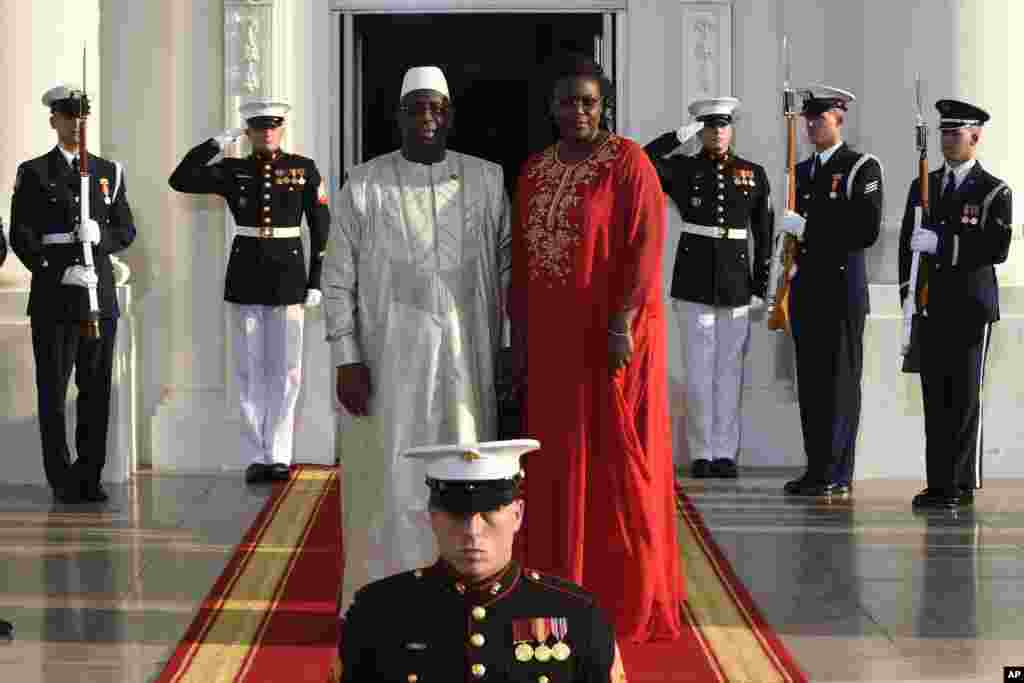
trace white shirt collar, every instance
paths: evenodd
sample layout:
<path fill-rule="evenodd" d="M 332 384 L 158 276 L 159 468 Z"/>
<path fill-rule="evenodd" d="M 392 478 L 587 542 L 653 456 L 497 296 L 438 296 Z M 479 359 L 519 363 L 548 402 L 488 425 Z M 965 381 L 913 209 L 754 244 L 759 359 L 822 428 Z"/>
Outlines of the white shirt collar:
<path fill-rule="evenodd" d="M 76 154 L 69 152 L 63 148 L 59 143 L 56 147 L 62 154 L 69 165 L 71 164 L 76 155 Z"/>
<path fill-rule="evenodd" d="M 831 147 L 819 153 L 818 154 L 820 158 L 820 162 L 823 167 L 826 164 L 837 149 L 844 143 L 841 139 L 840 141 Z"/>
<path fill-rule="evenodd" d="M 958 188 L 976 164 L 977 159 L 971 159 L 954 168 L 948 162 L 944 163 L 942 186 L 943 191 L 950 171 L 953 171 L 954 177 L 954 189 Z"/>

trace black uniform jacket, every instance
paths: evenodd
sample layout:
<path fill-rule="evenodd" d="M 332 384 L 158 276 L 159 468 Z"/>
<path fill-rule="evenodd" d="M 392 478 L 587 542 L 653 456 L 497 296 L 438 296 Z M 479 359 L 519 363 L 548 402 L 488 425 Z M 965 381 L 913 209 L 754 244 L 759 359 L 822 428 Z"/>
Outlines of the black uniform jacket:
<path fill-rule="evenodd" d="M 301 238 L 267 238 L 240 236 L 234 238 L 227 267 L 224 297 L 226 301 L 241 304 L 286 305 L 303 303 L 307 289 L 320 289 L 321 268 L 327 242 L 330 223 L 326 189 L 313 159 L 280 151 L 269 159 L 259 159 L 254 155 L 244 158 L 225 158 L 213 164 L 208 163 L 221 152 L 218 144 L 211 139 L 189 151 L 170 177 L 169 184 L 176 191 L 200 194 L 218 194 L 226 199 L 237 226 L 299 227 L 304 213 L 310 233 L 310 267 L 307 275 Z"/>
<path fill-rule="evenodd" d="M 430 568 L 404 573 L 369 584 L 358 592 L 344 620 L 341 649 L 344 682 L 398 682 L 515 681 L 535 683 L 546 675 L 550 681 L 608 683 L 615 658 L 614 632 L 589 595 L 574 584 L 524 569 L 513 563 L 494 580 L 478 587 L 465 586 L 441 561 Z M 526 641 L 534 649 L 540 644 L 530 627 L 534 619 L 557 618 L 567 627 L 562 641 L 569 647 L 568 658 L 520 661 L 515 654 L 519 641 Z M 558 638 L 549 634 L 545 642 L 552 649 Z"/>
<path fill-rule="evenodd" d="M 693 156 L 678 155 L 666 158 L 652 157 L 664 190 L 676 203 L 684 221 L 696 224 L 749 230 L 753 235 L 754 261 L 751 266 L 748 239 L 723 239 L 687 233 L 682 234 L 678 245 L 670 294 L 673 298 L 717 306 L 737 307 L 749 304 L 752 294 L 764 298 L 767 285 L 773 221 L 769 182 L 764 167 L 731 154 L 718 162 L 703 152 Z M 647 149 L 653 152 L 653 142 Z"/>
<path fill-rule="evenodd" d="M 944 169 L 940 169 L 929 174 L 929 197 L 930 215 L 925 223 L 934 228 L 939 237 L 937 254 L 924 254 L 919 271 L 919 279 L 927 270 L 928 293 L 927 313 L 931 318 L 948 319 L 955 325 L 981 325 L 999 320 L 1000 315 L 997 280 L 993 265 L 1006 260 L 1011 242 L 1012 199 L 1010 188 L 976 163 L 958 188 L 949 196 L 940 198 Z M 914 207 L 919 204 L 920 182 L 915 178 L 909 189 L 900 238 L 899 268 L 901 285 L 909 281 L 912 253 L 909 246 L 914 227 Z M 900 287 L 901 301 L 907 294 L 907 285 Z"/>
<path fill-rule="evenodd" d="M 879 236 L 883 214 L 883 187 L 881 165 L 872 157 L 868 157 L 854 170 L 863 156 L 843 143 L 822 167 L 818 175 L 810 179 L 814 156 L 796 165 L 796 211 L 806 218 L 805 234 L 796 259 L 799 272 L 793 286 L 805 302 L 813 301 L 822 311 L 834 311 L 840 318 L 848 314 L 865 314 L 870 310 L 864 250 L 873 245 Z M 848 196 L 848 182 L 853 172 L 852 193 Z"/>
<path fill-rule="evenodd" d="M 22 163 L 18 168 L 11 208 L 11 248 L 32 274 L 28 313 L 32 318 L 59 321 L 81 321 L 89 318 L 88 289 L 60 283 L 65 271 L 71 265 L 85 265 L 81 243 L 43 245 L 44 234 L 77 232 L 80 219 L 79 201 L 81 177 L 77 169 L 73 170 L 59 149 L 55 147 L 48 154 Z M 97 294 L 101 318 L 117 318 L 119 314 L 110 255 L 124 249 L 135 240 L 136 230 L 127 197 L 124 175 L 114 162 L 89 154 L 90 217 L 100 225 L 101 241 L 92 248 L 98 281 Z"/>

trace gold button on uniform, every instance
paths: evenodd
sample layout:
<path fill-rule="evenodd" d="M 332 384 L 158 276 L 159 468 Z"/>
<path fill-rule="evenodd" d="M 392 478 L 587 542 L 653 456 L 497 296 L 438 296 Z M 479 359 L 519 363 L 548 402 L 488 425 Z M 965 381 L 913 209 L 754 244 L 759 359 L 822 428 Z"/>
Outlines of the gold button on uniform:
<path fill-rule="evenodd" d="M 534 571 L 530 572 L 530 578 L 534 580 L 539 580 L 540 576 L 538 572 Z"/>
<path fill-rule="evenodd" d="M 269 217 L 265 217 L 264 219 L 264 223 L 267 224 L 268 224 L 271 222 L 271 218 Z"/>
<path fill-rule="evenodd" d="M 479 621 L 483 621 L 486 617 L 486 609 L 481 606 L 477 606 L 472 609 L 471 614 L 474 620 Z"/>
<path fill-rule="evenodd" d="M 272 208 L 268 205 L 266 205 L 263 207 L 263 211 L 265 212 L 269 212 L 271 209 Z"/>
<path fill-rule="evenodd" d="M 545 675 L 541 675 L 538 679 L 538 683 L 549 683 L 550 679 Z"/>
<path fill-rule="evenodd" d="M 724 223 L 724 218 L 720 216 L 719 216 L 717 220 L 719 224 L 720 223 Z"/>
<path fill-rule="evenodd" d="M 271 183 L 269 182 L 265 182 L 264 185 L 266 188 L 270 188 L 271 187 Z"/>
<path fill-rule="evenodd" d="M 495 595 L 499 594 L 502 588 L 502 587 L 500 583 L 496 583 L 491 587 L 490 592 L 494 595 Z"/>
<path fill-rule="evenodd" d="M 486 673 L 486 667 L 482 664 L 477 663 L 472 665 L 471 670 L 472 675 L 476 678 L 482 678 Z"/>
<path fill-rule="evenodd" d="M 470 638 L 470 644 L 473 646 L 478 648 L 483 646 L 485 643 L 485 637 L 480 633 L 473 633 Z"/>
<path fill-rule="evenodd" d="M 269 171 L 271 170 L 272 166 L 268 164 L 264 166 L 264 170 Z"/>
<path fill-rule="evenodd" d="M 463 594 L 465 593 L 466 589 L 465 585 L 460 582 L 455 584 L 455 587 L 458 593 Z"/>
<path fill-rule="evenodd" d="M 264 199 L 269 201 L 271 199 L 271 195 L 269 194 L 265 194 L 264 197 Z"/>
<path fill-rule="evenodd" d="M 718 196 L 717 194 L 717 199 L 720 201 L 724 200 L 724 196 L 723 194 L 719 194 Z"/>

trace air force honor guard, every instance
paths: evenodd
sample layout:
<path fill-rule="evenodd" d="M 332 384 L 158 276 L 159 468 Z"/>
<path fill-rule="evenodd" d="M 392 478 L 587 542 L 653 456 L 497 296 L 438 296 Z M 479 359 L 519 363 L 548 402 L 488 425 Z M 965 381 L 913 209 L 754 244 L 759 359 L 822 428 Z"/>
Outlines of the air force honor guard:
<path fill-rule="evenodd" d="M 1010 246 L 1012 200 L 1009 186 L 983 169 L 975 156 L 988 113 L 969 103 L 946 99 L 937 102 L 945 165 L 929 174 L 930 224 L 914 230 L 914 208 L 919 202 L 919 181 L 911 182 L 900 238 L 900 282 L 908 282 L 912 251 L 929 255 L 922 263 L 927 272 L 928 294 L 920 329 L 922 394 L 925 418 L 927 487 L 913 499 L 913 507 L 952 508 L 973 503 L 975 488 L 981 488 L 982 420 L 980 399 L 992 322 L 999 320 L 998 286 L 994 266 L 1006 260 Z M 900 297 L 908 296 L 904 287 Z"/>
<path fill-rule="evenodd" d="M 823 496 L 848 494 L 852 487 L 855 449 L 861 406 L 861 379 L 863 364 L 863 335 L 869 304 L 864 251 L 877 241 L 882 219 L 882 167 L 874 155 L 857 153 L 841 140 L 841 128 L 853 94 L 837 88 L 814 85 L 801 91 L 808 139 L 817 148 L 813 157 L 796 165 L 796 212 L 786 212 L 779 229 L 800 240 L 790 291 L 790 316 L 796 351 L 798 394 L 805 450 L 808 462 L 805 476 L 787 483 L 784 490 L 790 495 Z"/>
<path fill-rule="evenodd" d="M 227 202 L 237 225 L 226 273 L 225 296 L 234 324 L 236 370 L 243 420 L 243 457 L 249 462 L 245 481 L 287 480 L 292 456 L 294 412 L 300 386 L 304 315 L 303 305 L 313 307 L 321 302 L 320 276 L 330 223 L 326 186 L 312 159 L 280 150 L 286 116 L 291 106 L 276 98 L 257 98 L 239 108 L 248 129 L 231 129 L 190 150 L 168 180 L 171 187 L 180 192 L 221 195 Z M 227 145 L 245 133 L 254 151 L 248 158 L 225 158 L 213 164 L 208 163 Z M 307 275 L 301 237 L 301 221 L 304 214 L 310 231 L 310 255 Z"/>
<path fill-rule="evenodd" d="M 694 101 L 688 109 L 697 122 L 665 134 L 645 147 L 655 164 L 665 192 L 675 200 L 684 221 L 674 269 L 671 294 L 680 325 L 684 356 L 687 409 L 687 435 L 693 477 L 737 477 L 736 459 L 740 445 L 743 367 L 750 331 L 749 310 L 762 304 L 767 284 L 773 219 L 768 178 L 762 166 L 738 157 L 731 151 L 733 113 L 740 101 L 730 96 Z M 662 158 L 697 131 L 701 134 L 704 149 L 693 157 L 679 155 Z M 752 233 L 753 253 L 748 249 L 748 230 Z"/>
<path fill-rule="evenodd" d="M 45 92 L 41 101 L 50 112 L 50 125 L 57 132 L 58 143 L 49 153 L 23 163 L 18 167 L 11 207 L 11 248 L 32 274 L 28 308 L 36 367 L 39 418 L 45 475 L 58 501 L 69 503 L 106 501 L 108 497 L 99 481 L 106 457 L 114 349 L 119 311 L 110 256 L 134 242 L 136 230 L 126 194 L 125 176 L 121 164 L 88 154 L 90 180 L 89 217 L 83 224 L 80 207 L 81 178 L 78 162 L 80 113 L 89 113 L 89 100 L 76 85 L 59 85 Z M 77 458 L 71 465 L 65 420 L 65 404 L 68 384 L 73 367 L 78 391 L 75 435 Z M 89 319 L 90 306 L 87 293 L 89 286 L 96 286 L 99 311 L 100 338 L 94 339 L 83 333 L 82 321 Z M 94 269 L 84 267 L 83 241 L 92 242 Z"/>
<path fill-rule="evenodd" d="M 358 591 L 342 625 L 341 681 L 555 681 L 616 683 L 625 679 L 612 628 L 589 594 L 574 584 L 520 567 L 512 558 L 513 540 L 523 521 L 520 455 L 540 448 L 537 440 L 520 440 L 409 449 L 403 455 L 426 463 L 430 519 L 441 557 L 431 566 L 378 580 Z"/>

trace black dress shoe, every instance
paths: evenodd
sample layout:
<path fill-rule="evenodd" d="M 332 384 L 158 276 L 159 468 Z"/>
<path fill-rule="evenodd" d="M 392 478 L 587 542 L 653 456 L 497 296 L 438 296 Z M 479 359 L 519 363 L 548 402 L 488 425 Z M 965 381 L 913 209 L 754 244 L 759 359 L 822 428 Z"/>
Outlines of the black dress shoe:
<path fill-rule="evenodd" d="M 9 640 L 13 639 L 14 635 L 14 628 L 13 624 L 4 620 L 0 620 L 0 639 L 4 639 Z"/>
<path fill-rule="evenodd" d="M 959 495 L 962 505 L 972 505 L 974 502 L 974 488 L 960 487 L 959 491 Z"/>
<path fill-rule="evenodd" d="M 955 493 L 951 491 L 942 489 L 926 488 L 914 497 L 912 501 L 912 507 L 916 508 L 939 509 L 956 509 L 964 502 L 958 492 Z"/>
<path fill-rule="evenodd" d="M 703 458 L 698 458 L 691 463 L 691 476 L 694 478 L 706 478 L 710 476 L 712 472 L 711 467 L 712 464 L 710 460 Z"/>
<path fill-rule="evenodd" d="M 784 485 L 784 493 L 791 495 L 798 495 L 800 490 L 808 483 L 808 477 L 805 475 L 797 479 L 789 481 Z"/>
<path fill-rule="evenodd" d="M 853 490 L 849 484 L 832 482 L 815 482 L 810 480 L 806 480 L 803 484 L 790 493 L 794 495 L 809 497 L 821 497 L 846 496 Z"/>
<path fill-rule="evenodd" d="M 738 471 L 734 460 L 727 458 L 716 458 L 711 463 L 711 475 L 720 478 L 733 479 L 738 477 Z"/>
<path fill-rule="evenodd" d="M 290 470 L 289 466 L 282 463 L 276 463 L 269 466 L 267 477 L 273 481 L 287 481 L 290 477 Z"/>
<path fill-rule="evenodd" d="M 77 504 L 85 502 L 81 496 L 80 487 L 77 485 L 53 488 L 53 496 L 56 501 L 63 504 Z"/>
<path fill-rule="evenodd" d="M 267 465 L 260 463 L 253 463 L 246 468 L 245 475 L 245 479 L 246 483 L 257 483 L 269 481 L 269 468 Z"/>
<path fill-rule="evenodd" d="M 98 482 L 94 484 L 83 485 L 81 492 L 81 500 L 88 502 L 106 502 L 109 498 L 101 483 Z"/>

